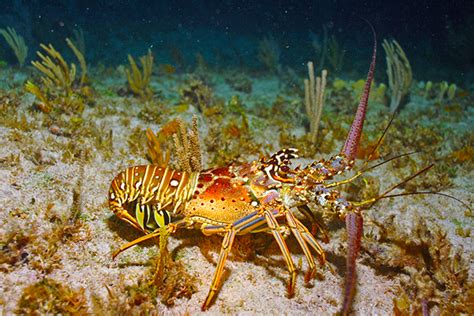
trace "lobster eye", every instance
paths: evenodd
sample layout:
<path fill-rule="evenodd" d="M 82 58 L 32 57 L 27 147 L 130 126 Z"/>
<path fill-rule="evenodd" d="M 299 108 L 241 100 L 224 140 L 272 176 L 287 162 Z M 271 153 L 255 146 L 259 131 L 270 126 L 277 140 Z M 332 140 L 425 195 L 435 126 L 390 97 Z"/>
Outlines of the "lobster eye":
<path fill-rule="evenodd" d="M 290 171 L 290 168 L 289 167 L 285 165 L 286 166 L 282 166 L 280 169 L 281 171 L 286 173 Z"/>

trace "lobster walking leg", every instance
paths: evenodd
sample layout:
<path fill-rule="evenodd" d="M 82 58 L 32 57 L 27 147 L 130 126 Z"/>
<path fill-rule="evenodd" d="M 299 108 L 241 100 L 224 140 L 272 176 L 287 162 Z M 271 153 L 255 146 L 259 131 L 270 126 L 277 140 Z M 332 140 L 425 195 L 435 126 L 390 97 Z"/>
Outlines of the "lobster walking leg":
<path fill-rule="evenodd" d="M 128 249 L 140 243 L 145 241 L 159 236 L 160 234 L 160 228 L 159 228 L 154 231 L 145 235 L 142 236 L 122 246 L 112 254 L 112 258 L 115 259 L 119 254 Z M 188 223 L 183 220 L 172 223 L 171 223 L 167 225 L 167 229 L 169 233 L 173 233 L 179 228 L 189 225 Z"/>
<path fill-rule="evenodd" d="M 235 222 L 234 224 L 226 226 L 207 226 L 203 225 L 201 229 L 204 235 L 210 235 L 218 233 L 225 233 L 221 248 L 217 265 L 208 295 L 201 308 L 204 311 L 210 306 L 219 288 L 221 278 L 226 259 L 231 249 L 235 236 L 236 235 L 251 226 L 260 222 L 261 214 L 256 212 Z"/>
<path fill-rule="evenodd" d="M 210 290 L 201 308 L 204 312 L 211 303 L 213 299 L 219 288 L 220 281 L 222 274 L 225 262 L 230 251 L 236 234 L 235 228 L 231 226 L 225 235 L 223 240 L 216 270 L 212 281 Z"/>
<path fill-rule="evenodd" d="M 296 283 L 296 269 L 294 263 L 283 236 L 281 233 L 280 226 L 272 212 L 273 211 L 265 210 L 264 215 L 269 228 L 271 231 L 277 243 L 278 244 L 286 262 L 290 275 L 290 279 L 288 285 L 288 296 L 291 297 L 294 295 L 294 291 Z"/>
<path fill-rule="evenodd" d="M 297 224 L 300 232 L 305 240 L 318 254 L 319 255 L 321 264 L 324 265 L 326 261 L 326 259 L 324 251 L 321 246 L 314 237 L 308 230 L 301 222 L 297 221 Z"/>
<path fill-rule="evenodd" d="M 307 283 L 314 277 L 316 270 L 316 266 L 312 255 L 303 236 L 298 225 L 297 226 L 298 221 L 290 211 L 286 211 L 286 218 L 290 229 L 303 251 L 308 261 L 309 268 L 307 273 L 305 276 L 305 282 Z"/>
<path fill-rule="evenodd" d="M 307 205 L 300 205 L 302 206 L 298 206 L 298 210 L 310 221 L 311 227 L 311 235 L 316 236 L 318 231 L 320 232 L 322 236 L 321 235 L 322 240 L 325 244 L 329 242 L 329 238 L 327 233 L 322 224 L 316 219 L 315 214 Z"/>

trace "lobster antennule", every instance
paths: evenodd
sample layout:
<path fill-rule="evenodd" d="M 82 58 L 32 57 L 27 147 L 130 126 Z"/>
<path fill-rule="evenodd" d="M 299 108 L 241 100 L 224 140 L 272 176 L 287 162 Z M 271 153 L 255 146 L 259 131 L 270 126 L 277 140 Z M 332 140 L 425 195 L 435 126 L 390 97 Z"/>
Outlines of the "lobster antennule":
<path fill-rule="evenodd" d="M 374 39 L 374 44 L 371 64 L 370 65 L 363 93 L 361 96 L 360 100 L 355 117 L 349 132 L 342 151 L 349 160 L 355 160 L 359 145 L 360 138 L 362 133 L 367 107 L 370 91 L 371 85 L 374 75 L 376 60 L 376 53 L 377 47 L 376 34 L 373 26 L 369 23 L 373 33 Z"/>

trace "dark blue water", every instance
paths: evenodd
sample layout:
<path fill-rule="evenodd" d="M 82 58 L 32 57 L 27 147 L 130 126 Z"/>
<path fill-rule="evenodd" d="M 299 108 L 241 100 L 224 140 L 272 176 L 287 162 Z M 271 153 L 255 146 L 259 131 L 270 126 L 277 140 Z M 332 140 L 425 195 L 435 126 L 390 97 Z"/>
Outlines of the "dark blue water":
<path fill-rule="evenodd" d="M 308 60 L 317 60 L 311 40 L 323 41 L 325 32 L 329 38 L 334 37 L 345 53 L 339 77 L 359 75 L 366 71 L 372 40 L 369 27 L 361 18 L 367 19 L 376 29 L 379 41 L 385 38 L 394 38 L 402 45 L 411 63 L 416 80 L 447 80 L 466 87 L 474 82 L 474 6 L 471 1 L 357 1 L 353 0 L 339 1 L 134 1 L 33 0 L 29 1 L 11 0 L 1 0 L 0 29 L 10 25 L 25 37 L 30 47 L 29 59 L 35 59 L 34 53 L 40 43 L 53 43 L 59 50 L 66 45 L 64 39 L 71 36 L 74 29 L 82 28 L 86 42 L 88 63 L 114 65 L 126 62 L 126 54 L 142 55 L 151 47 L 158 63 L 177 64 L 174 52 L 180 51 L 184 67 L 193 67 L 198 52 L 204 57 L 207 63 L 218 68 L 244 67 L 258 71 L 262 66 L 257 57 L 259 41 L 266 37 L 272 37 L 278 45 L 280 52 L 279 61 L 282 66 L 289 66 L 300 72 L 305 72 L 304 63 Z M 0 39 L 0 60 L 14 62 L 15 58 L 4 41 Z M 384 81 L 384 73 L 380 72 L 376 75 Z"/>

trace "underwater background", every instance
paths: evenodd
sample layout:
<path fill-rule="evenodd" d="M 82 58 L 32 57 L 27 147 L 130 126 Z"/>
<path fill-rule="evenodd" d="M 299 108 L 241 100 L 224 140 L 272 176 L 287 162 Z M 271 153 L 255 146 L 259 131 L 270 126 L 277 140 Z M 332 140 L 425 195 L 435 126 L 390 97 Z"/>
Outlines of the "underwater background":
<path fill-rule="evenodd" d="M 112 253 L 124 244 L 143 235 L 109 210 L 107 193 L 112 179 L 126 167 L 153 163 L 181 170 L 178 139 L 198 131 L 202 169 L 241 164 L 269 156 L 282 148 L 297 148 L 301 157 L 295 164 L 305 166 L 340 153 L 364 87 L 374 43 L 371 26 L 375 29 L 377 41 L 377 65 L 355 169 L 336 178 L 348 179 L 358 170 L 377 165 L 339 189 L 349 201 L 364 201 L 390 191 L 397 197 L 383 198 L 363 211 L 365 223 L 353 311 L 356 315 L 421 313 L 472 314 L 474 260 L 472 239 L 474 178 L 474 5 L 469 1 L 82 1 L 0 0 L 0 314 L 62 313 L 67 314 L 197 314 L 209 289 L 223 237 L 205 236 L 197 230 L 182 230 L 166 239 L 142 243 L 112 260 Z M 344 223 L 315 208 L 315 212 L 330 240 L 322 243 L 330 268 L 318 265 L 317 279 L 305 286 L 304 273 L 307 268 L 303 253 L 292 236 L 287 242 L 299 272 L 295 297 L 287 298 L 285 260 L 269 233 L 239 236 L 227 261 L 224 279 L 209 313 L 288 314 L 333 314 L 341 309 L 347 240 Z M 433 164 L 432 168 L 408 181 L 409 177 Z M 379 142 L 394 113 L 393 123 Z M 325 240 L 323 232 L 315 237 Z"/>

